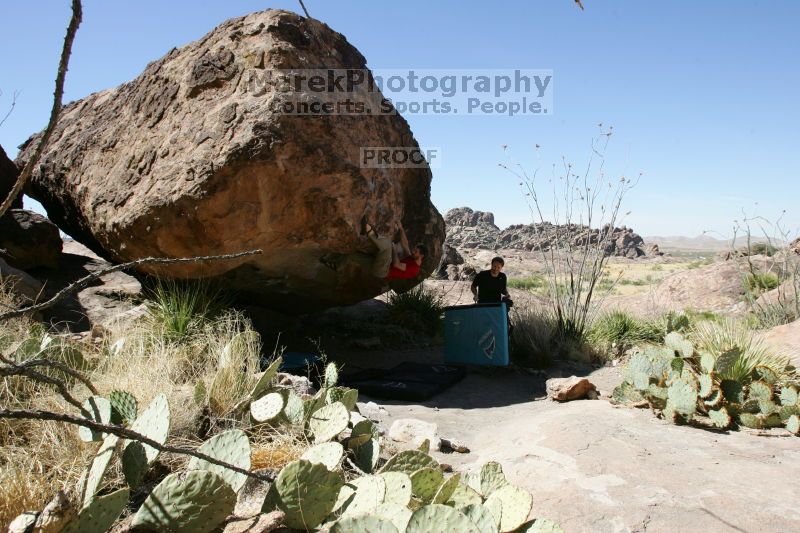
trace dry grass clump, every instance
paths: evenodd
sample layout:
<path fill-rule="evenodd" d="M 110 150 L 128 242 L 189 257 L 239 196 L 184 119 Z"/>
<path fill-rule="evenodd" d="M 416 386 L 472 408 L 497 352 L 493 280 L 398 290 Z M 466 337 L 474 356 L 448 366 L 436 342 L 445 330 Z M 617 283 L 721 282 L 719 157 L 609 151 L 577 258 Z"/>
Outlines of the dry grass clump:
<path fill-rule="evenodd" d="M 270 434 L 261 434 L 251 435 L 251 470 L 265 469 L 280 470 L 288 463 L 297 459 L 310 447 L 310 443 L 293 435 L 285 433 L 274 432 Z"/>

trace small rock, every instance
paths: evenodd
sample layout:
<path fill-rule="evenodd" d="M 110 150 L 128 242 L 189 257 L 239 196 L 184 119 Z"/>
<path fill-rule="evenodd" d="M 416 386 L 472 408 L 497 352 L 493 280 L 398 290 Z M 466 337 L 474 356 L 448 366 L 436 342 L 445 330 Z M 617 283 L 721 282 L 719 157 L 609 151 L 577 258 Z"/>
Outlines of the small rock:
<path fill-rule="evenodd" d="M 580 399 L 588 397 L 590 391 L 594 392 L 594 397 L 589 399 L 597 399 L 596 386 L 586 378 L 579 378 L 575 376 L 567 378 L 551 378 L 546 381 L 547 396 L 556 401 L 562 402 Z"/>
<path fill-rule="evenodd" d="M 287 373 L 278 373 L 276 377 L 278 384 L 284 387 L 293 389 L 300 396 L 316 394 L 316 389 L 307 377 L 303 376 L 299 376 Z"/>
<path fill-rule="evenodd" d="M 441 450 L 444 451 L 450 450 L 454 452 L 461 453 L 469 453 L 470 449 L 464 444 L 459 441 L 453 439 L 441 438 Z"/>
<path fill-rule="evenodd" d="M 37 299 L 43 290 L 43 285 L 37 280 L 25 272 L 9 265 L 0 257 L 0 276 L 6 282 L 12 293 L 25 302 L 33 301 Z"/>
<path fill-rule="evenodd" d="M 8 533 L 27 533 L 32 532 L 38 515 L 36 512 L 24 512 L 15 518 L 8 526 Z"/>
<path fill-rule="evenodd" d="M 441 448 L 441 440 L 438 434 L 438 425 L 415 419 L 406 418 L 396 420 L 390 428 L 388 434 L 389 438 L 395 441 L 409 443 L 415 447 L 419 447 L 426 439 L 429 440 L 431 448 L 438 450 Z"/>
<path fill-rule="evenodd" d="M 363 416 L 359 413 L 355 411 L 354 411 L 350 413 L 350 420 L 352 425 L 354 426 L 358 423 L 362 421 L 367 420 L 367 418 Z"/>

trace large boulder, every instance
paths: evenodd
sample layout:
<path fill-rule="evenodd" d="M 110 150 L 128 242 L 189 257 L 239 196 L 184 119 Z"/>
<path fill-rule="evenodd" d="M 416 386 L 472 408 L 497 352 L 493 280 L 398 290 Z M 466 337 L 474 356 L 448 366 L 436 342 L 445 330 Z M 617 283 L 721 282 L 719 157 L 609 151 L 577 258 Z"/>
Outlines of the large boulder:
<path fill-rule="evenodd" d="M 4 216 L 0 217 L 0 256 L 12 266 L 25 270 L 40 267 L 55 269 L 58 265 L 63 243 L 57 227 L 45 217 L 34 212 L 21 209 L 10 209 Z"/>
<path fill-rule="evenodd" d="M 0 204 L 7 198 L 15 183 L 19 173 L 19 171 L 14 162 L 9 159 L 2 146 L 0 146 Z M 13 201 L 12 208 L 22 208 L 22 195 L 20 194 Z"/>
<path fill-rule="evenodd" d="M 443 220 L 430 201 L 431 173 L 427 165 L 410 168 L 361 168 L 361 147 L 418 147 L 407 122 L 398 114 L 298 115 L 281 112 L 285 103 L 298 101 L 298 95 L 280 91 L 267 77 L 279 69 L 366 69 L 366 60 L 344 37 L 324 24 L 286 11 L 270 10 L 226 21 L 204 37 L 152 62 L 139 77 L 114 89 L 99 92 L 66 106 L 47 150 L 32 177 L 31 194 L 45 206 L 51 219 L 70 235 L 104 257 L 119 262 L 150 256 L 177 257 L 212 255 L 263 249 L 261 256 L 191 265 L 141 268 L 146 272 L 177 277 L 217 277 L 261 305 L 297 312 L 353 303 L 380 293 L 384 283 L 370 274 L 375 248 L 359 231 L 362 215 L 384 232 L 402 222 L 411 240 L 426 243 L 430 252 L 422 267 L 428 274 L 438 265 L 444 234 Z M 28 141 L 17 163 L 27 160 L 34 144 Z"/>

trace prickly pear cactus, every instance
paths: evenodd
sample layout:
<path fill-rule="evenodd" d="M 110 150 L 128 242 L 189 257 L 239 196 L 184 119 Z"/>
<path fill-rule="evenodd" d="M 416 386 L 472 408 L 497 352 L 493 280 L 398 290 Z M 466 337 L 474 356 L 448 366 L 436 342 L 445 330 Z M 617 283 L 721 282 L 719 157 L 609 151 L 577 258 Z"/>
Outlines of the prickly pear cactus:
<path fill-rule="evenodd" d="M 430 503 L 433 499 L 444 481 L 444 476 L 440 468 L 436 467 L 426 467 L 413 472 L 410 476 L 412 484 L 412 493 L 425 503 Z"/>
<path fill-rule="evenodd" d="M 159 394 L 131 425 L 131 429 L 156 441 L 161 444 L 165 443 L 169 433 L 170 423 L 170 412 L 166 396 L 163 394 Z M 159 451 L 149 445 L 143 444 L 148 465 L 152 464 L 158 456 Z"/>
<path fill-rule="evenodd" d="M 800 416 L 796 415 L 791 415 L 788 419 L 786 423 L 786 429 L 791 433 L 795 435 L 800 435 Z"/>
<path fill-rule="evenodd" d="M 564 533 L 564 530 L 556 523 L 548 519 L 539 518 L 524 524 L 518 529 L 516 533 Z"/>
<path fill-rule="evenodd" d="M 399 532 L 405 532 L 409 521 L 412 515 L 412 512 L 407 506 L 384 502 L 375 511 L 375 515 L 384 519 L 392 522 Z"/>
<path fill-rule="evenodd" d="M 126 482 L 131 489 L 136 489 L 143 480 L 148 468 L 148 463 L 144 446 L 140 442 L 134 441 L 129 441 L 123 451 L 121 458 L 123 474 Z"/>
<path fill-rule="evenodd" d="M 729 428 L 732 423 L 732 419 L 726 408 L 723 407 L 718 410 L 709 410 L 708 414 L 711 421 L 714 426 L 718 428 L 725 429 Z"/>
<path fill-rule="evenodd" d="M 107 399 L 97 396 L 90 396 L 83 404 L 83 408 L 81 411 L 82 416 L 87 419 L 96 422 L 106 424 L 111 423 L 112 411 L 111 403 Z M 104 433 L 83 427 L 79 427 L 78 431 L 80 439 L 85 442 L 99 441 L 106 437 Z"/>
<path fill-rule="evenodd" d="M 738 361 L 740 360 L 742 352 L 737 346 L 724 352 L 717 357 L 713 369 L 721 379 L 728 379 L 732 377 L 732 373 Z"/>
<path fill-rule="evenodd" d="M 439 488 L 432 501 L 433 504 L 446 504 L 453 494 L 460 482 L 461 478 L 461 474 L 457 473 L 445 480 L 445 481 Z"/>
<path fill-rule="evenodd" d="M 270 365 L 262 375 L 258 381 L 254 386 L 250 393 L 250 397 L 252 401 L 258 400 L 268 389 L 273 378 L 274 378 L 283 362 L 282 357 L 277 357 Z"/>
<path fill-rule="evenodd" d="M 242 430 L 234 429 L 219 434 L 206 441 L 199 447 L 198 451 L 242 469 L 249 470 L 251 465 L 251 447 L 247 436 Z M 245 475 L 195 457 L 192 457 L 187 467 L 188 470 L 206 470 L 217 474 L 230 485 L 234 492 L 238 492 L 247 480 Z"/>
<path fill-rule="evenodd" d="M 327 469 L 332 471 L 337 469 L 344 455 L 344 448 L 339 442 L 326 442 L 314 446 L 305 451 L 300 458 L 316 464 L 323 464 Z"/>
<path fill-rule="evenodd" d="M 477 503 L 479 504 L 472 504 L 460 509 L 459 510 L 473 522 L 481 533 L 498 533 L 498 526 L 494 516 L 484 505 Z"/>
<path fill-rule="evenodd" d="M 332 440 L 348 427 L 350 416 L 348 409 L 340 402 L 336 402 L 322 407 L 313 413 L 309 421 L 309 429 L 313 435 L 314 441 L 318 443 Z"/>
<path fill-rule="evenodd" d="M 412 483 L 410 478 L 407 474 L 400 472 L 385 472 L 378 475 L 384 480 L 386 487 L 386 492 L 383 503 L 392 503 L 403 506 L 407 506 L 411 500 L 412 494 Z"/>
<path fill-rule="evenodd" d="M 429 467 L 434 468 L 438 468 L 439 466 L 435 459 L 424 453 L 414 450 L 405 450 L 391 457 L 381 469 L 381 472 L 399 471 L 410 475 L 420 469 Z"/>
<path fill-rule="evenodd" d="M 613 403 L 622 405 L 638 403 L 646 399 L 645 398 L 641 391 L 634 387 L 631 383 L 625 381 L 615 388 L 612 394 L 612 399 Z"/>
<path fill-rule="evenodd" d="M 513 531 L 522 525 L 527 519 L 532 507 L 532 496 L 526 491 L 520 489 L 512 485 L 507 484 L 494 491 L 487 499 L 487 504 L 493 500 L 499 501 L 502 511 L 500 527 L 500 531 L 504 532 Z"/>
<path fill-rule="evenodd" d="M 751 383 L 748 392 L 748 400 L 762 401 L 763 400 L 771 400 L 773 395 L 772 387 L 764 381 L 759 380 Z"/>
<path fill-rule="evenodd" d="M 422 507 L 412 514 L 407 526 L 406 533 L 454 532 L 464 533 L 479 533 L 477 526 L 465 515 L 461 512 L 451 507 L 445 505 L 433 504 Z"/>
<path fill-rule="evenodd" d="M 288 423 L 293 426 L 302 426 L 305 422 L 305 413 L 303 401 L 298 394 L 291 390 L 287 390 L 285 393 L 285 404 L 283 410 L 283 415 Z"/>
<path fill-rule="evenodd" d="M 352 516 L 373 513 L 380 504 L 384 503 L 387 490 L 386 480 L 382 477 L 377 475 L 366 475 L 354 479 L 343 487 L 337 499 L 337 504 L 342 511 L 342 516 Z"/>
<path fill-rule="evenodd" d="M 672 332 L 667 334 L 664 340 L 666 346 L 675 351 L 682 359 L 691 358 L 694 354 L 694 348 L 691 342 L 684 338 L 684 336 L 677 332 Z"/>
<path fill-rule="evenodd" d="M 347 408 L 349 412 L 355 410 L 358 397 L 358 390 L 344 387 L 334 387 L 327 390 L 326 397 L 326 403 L 331 404 L 337 402 L 337 401 L 343 403 Z"/>
<path fill-rule="evenodd" d="M 230 485 L 217 474 L 204 470 L 193 470 L 186 473 L 174 473 L 169 475 L 153 489 L 134 517 L 131 527 L 160 531 L 169 531 L 175 533 L 204 533 L 216 530 L 234 510 L 237 496 Z"/>
<path fill-rule="evenodd" d="M 67 524 L 61 533 L 104 533 L 109 530 L 114 522 L 123 511 L 128 502 L 129 496 L 129 489 L 123 488 L 107 495 L 94 498 L 92 501 L 81 510 L 76 519 Z"/>
<path fill-rule="evenodd" d="M 323 384 L 325 388 L 331 388 L 335 387 L 338 382 L 339 377 L 338 374 L 338 369 L 334 363 L 329 363 L 326 367 L 325 371 L 324 380 Z"/>
<path fill-rule="evenodd" d="M 479 493 L 465 483 L 462 478 L 462 481 L 458 483 L 450 497 L 444 504 L 449 505 L 459 509 L 474 504 L 481 504 L 483 500 Z"/>
<path fill-rule="evenodd" d="M 477 491 L 485 497 L 487 497 L 497 490 L 508 484 L 507 480 L 500 464 L 496 462 L 490 462 L 483 465 L 479 473 L 478 479 L 480 484 Z"/>
<path fill-rule="evenodd" d="M 109 393 L 109 401 L 112 408 L 111 419 L 114 424 L 129 424 L 135 420 L 138 414 L 138 404 L 134 396 L 126 391 L 115 390 Z"/>
<path fill-rule="evenodd" d="M 339 474 L 331 472 L 322 465 L 303 460 L 297 460 L 284 467 L 273 485 L 278 503 L 278 507 L 285 513 L 285 525 L 294 529 L 312 529 L 318 526 L 332 511 L 343 483 Z"/>
<path fill-rule="evenodd" d="M 780 395 L 779 399 L 782 406 L 795 406 L 799 404 L 798 399 L 798 392 L 797 388 L 792 385 L 781 387 Z"/>
<path fill-rule="evenodd" d="M 345 517 L 337 521 L 330 529 L 330 533 L 398 533 L 398 529 L 390 520 L 376 516 L 362 515 L 363 516 Z"/>
<path fill-rule="evenodd" d="M 778 380 L 778 376 L 776 372 L 772 369 L 763 365 L 755 366 L 754 372 L 758 379 L 766 383 L 771 386 L 775 384 Z"/>
<path fill-rule="evenodd" d="M 704 373 L 709 374 L 714 370 L 716 359 L 712 354 L 705 352 L 700 355 L 700 364 L 701 368 Z"/>
<path fill-rule="evenodd" d="M 696 383 L 680 377 L 671 383 L 668 389 L 668 396 L 665 411 L 665 417 L 669 420 L 677 415 L 684 420 L 689 420 L 696 413 L 698 394 Z"/>
<path fill-rule="evenodd" d="M 83 505 L 86 506 L 90 503 L 101 486 L 102 480 L 107 470 L 111 460 L 114 454 L 120 438 L 114 435 L 108 435 L 104 440 L 94 457 L 90 467 L 86 476 L 86 482 L 84 490 Z"/>
<path fill-rule="evenodd" d="M 377 466 L 380 456 L 380 445 L 378 440 L 373 438 L 354 449 L 354 457 L 356 465 L 363 471 L 367 473 L 373 472 Z"/>
<path fill-rule="evenodd" d="M 714 392 L 713 385 L 714 383 L 712 374 L 703 374 L 698 377 L 699 384 L 699 388 L 698 395 L 703 399 L 707 399 Z"/>
<path fill-rule="evenodd" d="M 255 422 L 262 423 L 270 422 L 278 417 L 284 409 L 284 399 L 283 395 L 277 392 L 273 392 L 265 395 L 250 404 L 250 413 L 252 418 Z"/>
<path fill-rule="evenodd" d="M 720 387 L 723 393 L 725 400 L 732 403 L 742 404 L 745 400 L 744 391 L 742 384 L 736 380 L 725 379 L 720 382 Z"/>
<path fill-rule="evenodd" d="M 765 415 L 763 414 L 743 413 L 739 413 L 739 422 L 746 427 L 753 429 L 763 429 L 782 426 L 783 424 L 778 414 Z"/>
<path fill-rule="evenodd" d="M 347 448 L 354 449 L 373 438 L 377 438 L 379 435 L 378 429 L 372 421 L 364 419 L 358 422 L 352 428 L 350 437 L 347 442 Z"/>

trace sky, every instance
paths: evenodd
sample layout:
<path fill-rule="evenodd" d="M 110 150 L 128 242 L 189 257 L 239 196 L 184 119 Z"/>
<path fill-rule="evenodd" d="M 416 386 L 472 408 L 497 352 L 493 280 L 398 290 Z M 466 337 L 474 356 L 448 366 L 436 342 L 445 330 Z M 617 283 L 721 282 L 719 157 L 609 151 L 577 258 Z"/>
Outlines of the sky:
<path fill-rule="evenodd" d="M 584 12 L 570 0 L 509 1 L 502 2 L 406 0 L 402 2 L 304 0 L 310 14 L 346 36 L 367 59 L 369 68 L 454 70 L 537 69 L 552 70 L 552 109 L 547 115 L 507 116 L 483 115 L 406 115 L 420 146 L 440 149 L 442 163 L 433 169 L 432 200 L 441 212 L 461 205 L 494 213 L 498 226 L 534 221 L 516 179 L 498 164 L 517 163 L 530 172 L 545 172 L 564 159 L 584 168 L 600 124 L 614 127 L 604 159 L 607 176 L 642 177 L 625 199 L 623 211 L 631 211 L 622 222 L 643 235 L 730 235 L 733 222 L 745 213 L 775 219 L 780 216 L 791 234 L 800 230 L 800 177 L 796 157 L 800 149 L 800 107 L 797 103 L 800 3 L 793 0 L 695 1 L 583 0 Z M 65 89 L 65 103 L 130 80 L 171 49 L 199 38 L 226 19 L 272 7 L 300 11 L 298 1 L 218 0 L 140 0 L 134 1 L 84 0 L 84 18 L 76 39 Z M 0 121 L 17 95 L 14 109 L 0 128 L 0 143 L 13 158 L 20 143 L 46 125 L 52 99 L 53 79 L 69 14 L 69 0 L 0 1 Z M 539 179 L 543 195 L 551 185 Z"/>

